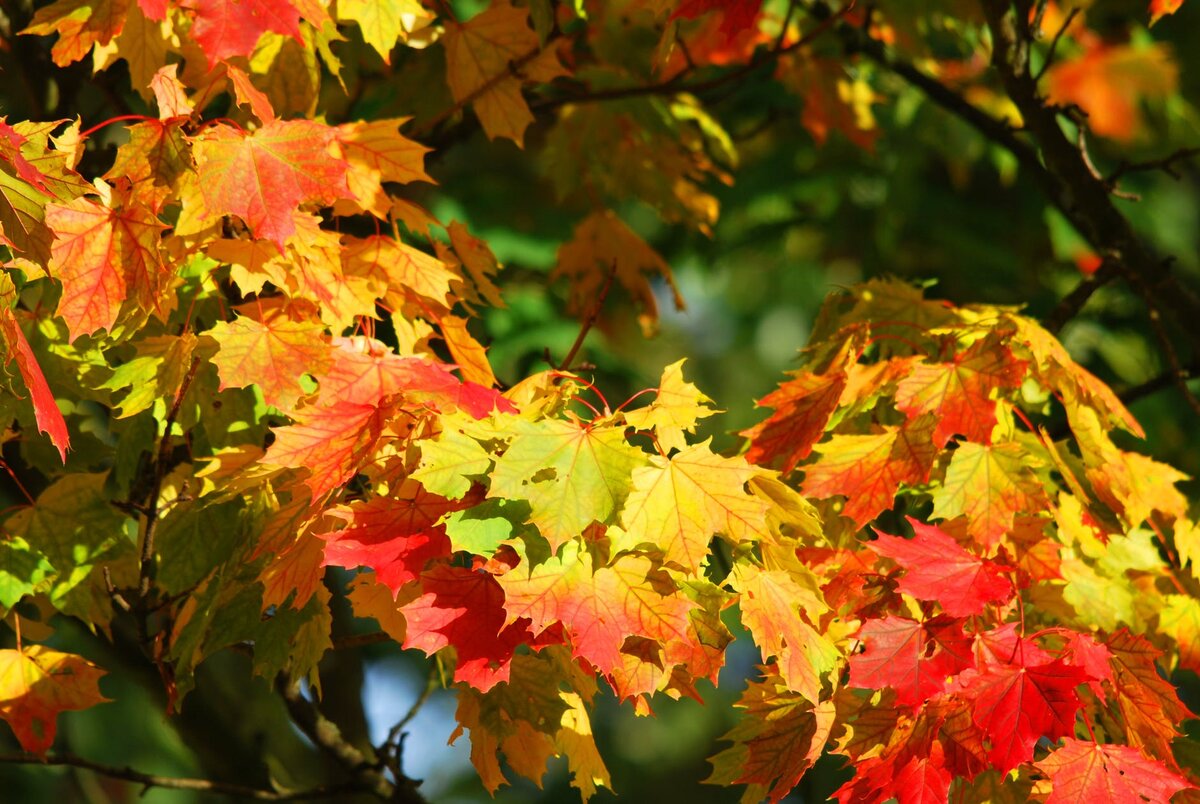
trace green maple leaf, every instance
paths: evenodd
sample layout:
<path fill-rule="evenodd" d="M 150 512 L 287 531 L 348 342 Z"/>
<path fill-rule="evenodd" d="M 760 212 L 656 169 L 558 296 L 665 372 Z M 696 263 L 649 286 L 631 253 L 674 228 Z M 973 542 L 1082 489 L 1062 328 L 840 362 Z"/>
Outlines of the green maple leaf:
<path fill-rule="evenodd" d="M 510 421 L 515 434 L 491 474 L 488 497 L 527 500 L 531 507 L 531 520 L 556 551 L 559 545 L 578 536 L 593 522 L 608 523 L 631 490 L 633 469 L 647 464 L 647 455 L 625 441 L 624 428 L 611 426 L 583 426 L 577 423 L 553 420 L 530 422 L 515 418 Z"/>

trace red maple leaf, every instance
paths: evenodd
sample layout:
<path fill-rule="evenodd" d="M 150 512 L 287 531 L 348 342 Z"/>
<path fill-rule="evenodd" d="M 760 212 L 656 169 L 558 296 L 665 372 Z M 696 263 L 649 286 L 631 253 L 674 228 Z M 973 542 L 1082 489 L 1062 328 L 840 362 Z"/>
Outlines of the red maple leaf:
<path fill-rule="evenodd" d="M 922 623 L 895 616 L 888 616 L 881 619 L 866 621 L 858 633 L 865 646 L 865 651 L 850 657 L 850 686 L 877 689 L 890 687 L 897 691 L 897 703 L 907 706 L 916 706 L 945 689 L 947 678 L 962 670 L 961 657 L 940 649 L 936 643 L 932 643 Z"/>
<path fill-rule="evenodd" d="M 331 406 L 307 408 L 302 414 L 295 414 L 296 424 L 278 428 L 274 432 L 277 440 L 268 448 L 263 463 L 310 471 L 305 481 L 316 500 L 351 479 L 375 444 L 391 411 L 388 405 L 380 407 L 343 401 Z"/>
<path fill-rule="evenodd" d="M 854 520 L 859 527 L 863 527 L 881 512 L 891 508 L 900 485 L 922 483 L 928 479 L 938 451 L 932 441 L 934 422 L 933 416 L 925 416 L 898 427 L 884 427 L 878 433 L 867 435 L 836 435 L 816 448 L 821 458 L 805 467 L 805 477 L 800 490 L 807 496 L 822 498 L 843 495 L 848 498 L 841 515 Z"/>
<path fill-rule="evenodd" d="M 988 756 L 994 766 L 1004 773 L 1032 758 L 1035 744 L 1043 737 L 1055 740 L 1073 733 L 1076 713 L 1082 705 L 1074 688 L 1087 679 L 1084 671 L 1058 660 L 1042 665 L 1000 664 L 987 665 L 981 670 L 965 670 L 947 690 L 970 701 L 973 709 L 973 720 L 991 743 Z"/>
<path fill-rule="evenodd" d="M 497 391 L 469 381 L 461 380 L 451 372 L 453 367 L 422 358 L 399 356 L 381 342 L 368 338 L 358 336 L 349 338 L 333 338 L 333 368 L 321 377 L 318 404 L 327 404 L 338 399 L 353 399 L 366 402 L 377 402 L 393 394 L 402 394 L 408 408 L 412 403 L 427 404 L 437 412 L 448 413 L 461 409 L 476 419 L 483 419 L 495 409 L 515 414 L 518 410 Z"/>
<path fill-rule="evenodd" d="M 70 439 L 66 424 L 39 364 L 12 311 L 0 297 L 0 341 L 7 345 L 8 354 L 4 360 L 14 359 L 33 404 L 36 424 L 40 432 L 46 433 L 59 452 L 61 460 L 65 463 L 66 453 L 70 446 Z"/>
<path fill-rule="evenodd" d="M 192 36 L 204 52 L 211 68 L 220 60 L 235 56 L 250 56 L 263 33 L 271 31 L 291 37 L 302 43 L 299 11 L 287 0 L 188 0 L 184 5 L 196 14 L 191 30 Z"/>
<path fill-rule="evenodd" d="M 910 540 L 878 532 L 876 540 L 867 544 L 872 551 L 896 561 L 906 571 L 899 581 L 899 590 L 921 600 L 938 601 L 947 615 L 965 617 L 980 614 L 988 603 L 1007 601 L 1013 594 L 1012 585 L 995 563 L 978 557 L 963 548 L 951 537 L 935 526 L 927 525 L 908 517 L 915 536 Z"/>
<path fill-rule="evenodd" d="M 720 9 L 724 15 L 724 20 L 720 29 L 727 37 L 731 37 L 740 31 L 753 25 L 760 9 L 762 0 L 683 0 L 673 14 L 673 18 L 694 19 L 713 10 Z"/>
<path fill-rule="evenodd" d="M 741 433 L 752 442 L 745 456 L 750 463 L 764 465 L 779 457 L 783 457 L 783 471 L 788 472 L 811 453 L 813 446 L 823 435 L 830 417 L 836 408 L 847 381 L 845 371 L 831 371 L 823 374 L 800 373 L 758 401 L 757 406 L 774 408 L 775 412 L 770 417 Z"/>
<path fill-rule="evenodd" d="M 946 363 L 921 362 L 915 365 L 907 377 L 900 381 L 896 390 L 895 401 L 897 408 L 912 418 L 931 412 L 937 416 L 937 425 L 934 432 L 934 441 L 940 448 L 955 434 L 963 435 L 969 440 L 990 444 L 992 431 L 996 424 L 996 402 L 990 396 L 994 390 L 1019 387 L 1024 378 L 1026 363 L 1014 357 L 1010 349 L 999 342 L 999 337 L 989 337 L 980 340 Z"/>
<path fill-rule="evenodd" d="M 1077 802 L 1167 802 L 1175 793 L 1196 787 L 1183 777 L 1169 770 L 1163 762 L 1151 759 L 1136 748 L 1118 745 L 1103 745 L 1067 737 L 1062 747 L 1034 765 L 1051 779 L 1053 789 L 1045 804 L 1073 804 Z"/>
<path fill-rule="evenodd" d="M 437 524 L 443 514 L 470 506 L 474 502 L 469 500 L 452 501 L 425 491 L 418 483 L 406 482 L 393 497 L 377 497 L 365 502 L 356 502 L 333 509 L 328 513 L 347 522 L 347 528 L 317 535 L 326 541 L 323 565 L 350 568 L 365 566 L 375 570 L 378 580 L 388 586 L 395 596 L 402 586 L 417 579 L 428 563 L 435 558 L 451 556 L 451 546 L 443 527 Z"/>
<path fill-rule="evenodd" d="M 53 194 L 44 182 L 46 178 L 21 152 L 21 146 L 27 142 L 27 138 L 19 133 L 8 124 L 5 117 L 0 117 L 0 158 L 11 165 L 16 172 L 17 176 L 44 193 Z"/>
<path fill-rule="evenodd" d="M 952 777 L 944 764 L 944 750 L 938 742 L 933 742 L 928 757 L 914 757 L 896 772 L 893 778 L 891 787 L 895 791 L 899 804 L 944 804 L 947 800 Z"/>
<path fill-rule="evenodd" d="M 404 648 L 419 648 L 430 655 L 447 646 L 454 646 L 457 658 L 455 678 L 485 692 L 498 683 L 509 679 L 512 657 L 516 647 L 533 639 L 528 627 L 530 621 L 522 618 L 505 627 L 504 593 L 493 576 L 485 572 L 447 565 L 439 565 L 422 574 L 420 585 L 425 594 L 400 608 L 408 624 Z"/>

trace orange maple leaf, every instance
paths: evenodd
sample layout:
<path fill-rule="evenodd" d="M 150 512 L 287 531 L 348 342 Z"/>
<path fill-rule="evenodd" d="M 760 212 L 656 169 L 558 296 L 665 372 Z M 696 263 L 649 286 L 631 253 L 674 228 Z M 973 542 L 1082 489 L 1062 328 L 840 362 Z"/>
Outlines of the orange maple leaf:
<path fill-rule="evenodd" d="M 308 120 L 280 121 L 276 120 L 249 134 L 225 125 L 216 125 L 207 129 L 194 140 L 194 153 L 208 217 L 234 213 L 242 218 L 255 236 L 272 240 L 283 252 L 287 238 L 297 230 L 293 214 L 301 203 L 316 202 L 330 204 L 340 198 L 352 197 L 346 182 L 347 162 L 331 154 L 331 146 L 336 138 L 336 129 Z"/>
<path fill-rule="evenodd" d="M 0 650 L 0 718 L 7 721 L 25 751 L 41 754 L 50 749 L 55 737 L 57 716 L 61 711 L 86 709 L 108 700 L 99 693 L 98 680 L 106 672 L 80 656 L 56 651 L 41 645 L 33 645 L 20 650 Z"/>

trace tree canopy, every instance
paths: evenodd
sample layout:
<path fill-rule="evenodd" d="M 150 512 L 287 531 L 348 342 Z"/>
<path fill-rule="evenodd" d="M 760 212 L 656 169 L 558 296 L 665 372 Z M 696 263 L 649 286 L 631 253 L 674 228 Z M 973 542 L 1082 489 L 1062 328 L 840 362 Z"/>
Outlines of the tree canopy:
<path fill-rule="evenodd" d="M 840 4 L 817 0 L 0 0 L 0 335 L 6 349 L 0 398 L 0 784 L 33 801 L 76 792 L 88 800 L 316 799 L 422 802 L 438 796 L 777 802 L 792 793 L 840 802 L 1200 800 L 1197 706 L 1200 641 L 1198 360 L 1200 356 L 1199 56 L 1189 46 L 1200 8 L 1167 0 L 943 0 Z M 468 745 L 473 776 L 422 786 L 412 756 L 444 740 Z M 395 713 L 371 704 L 388 687 L 412 687 Z"/>

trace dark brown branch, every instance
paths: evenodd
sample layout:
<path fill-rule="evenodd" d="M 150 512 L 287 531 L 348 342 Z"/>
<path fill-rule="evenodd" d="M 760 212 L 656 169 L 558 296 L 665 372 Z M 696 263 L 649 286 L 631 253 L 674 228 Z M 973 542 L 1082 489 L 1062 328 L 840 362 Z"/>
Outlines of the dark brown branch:
<path fill-rule="evenodd" d="M 170 451 L 171 431 L 182 407 L 183 402 L 200 366 L 199 358 L 193 358 L 188 370 L 181 383 L 172 405 L 165 420 L 163 433 L 152 470 L 153 478 L 145 502 L 145 524 L 141 546 L 138 592 L 138 607 L 143 619 L 147 609 L 148 600 L 156 572 L 155 536 L 159 519 L 158 501 L 161 494 L 162 483 L 166 475 Z M 145 632 L 144 621 L 141 627 Z"/>
<path fill-rule="evenodd" d="M 1096 291 L 1119 277 L 1120 271 L 1115 263 L 1106 261 L 1090 276 L 1079 283 L 1068 295 L 1064 297 L 1046 319 L 1046 328 L 1053 333 L 1060 331 L 1066 323 L 1077 315 Z"/>
<path fill-rule="evenodd" d="M 1168 388 L 1176 386 L 1180 380 L 1187 381 L 1200 377 L 1200 360 L 1189 365 L 1170 370 L 1142 383 L 1126 389 L 1118 394 L 1118 398 L 1125 404 L 1129 404 Z"/>
<path fill-rule="evenodd" d="M 604 286 L 581 325 L 580 331 L 568 352 L 558 367 L 558 371 L 567 371 L 577 355 L 587 335 L 601 313 L 603 305 L 615 279 L 617 268 L 614 263 L 608 271 Z"/>
<path fill-rule="evenodd" d="M 170 777 L 141 772 L 128 767 L 108 766 L 69 754 L 50 755 L 43 757 L 30 754 L 0 754 L 0 763 L 29 765 L 64 766 L 88 770 L 110 778 L 122 780 L 142 785 L 144 789 L 161 788 L 198 791 L 261 801 L 295 801 L 321 799 L 335 799 L 356 791 L 361 792 L 362 788 L 356 785 L 343 785 L 314 788 L 302 791 L 284 792 L 251 787 L 207 779 Z"/>
<path fill-rule="evenodd" d="M 1176 180 L 1180 179 L 1181 175 L 1175 168 L 1175 163 L 1192 159 L 1200 154 L 1200 147 L 1193 147 L 1180 149 L 1161 159 L 1130 163 L 1122 163 L 1104 182 L 1114 188 L 1119 180 L 1130 173 L 1160 170 Z"/>
<path fill-rule="evenodd" d="M 1200 302 L 1174 279 L 1167 265 L 1133 229 L 1129 221 L 1115 206 L 1105 179 L 1097 177 L 1076 142 L 1067 137 L 1058 122 L 1059 110 L 1047 104 L 1040 94 L 1036 81 L 1029 71 L 1030 31 L 1020 9 L 1014 10 L 1008 0 L 981 0 L 993 40 L 993 64 L 1008 95 L 1021 113 L 1026 129 L 1037 143 L 1044 168 L 1039 173 L 1048 197 L 1103 260 L 1113 262 L 1125 279 L 1142 283 L 1157 309 L 1170 313 L 1174 320 L 1184 322 L 1200 321 Z M 1192 345 L 1200 348 L 1200 328 L 1192 333 Z"/>
<path fill-rule="evenodd" d="M 370 633 L 350 635 L 333 639 L 332 646 L 334 650 L 345 650 L 358 648 L 393 641 L 393 638 L 385 632 L 380 631 Z"/>
<path fill-rule="evenodd" d="M 1051 42 L 1043 63 L 1034 79 L 1036 82 L 1040 80 L 1052 64 L 1055 57 L 1057 47 L 1061 39 L 1072 23 L 1081 11 L 1081 7 L 1074 7 L 1070 11 L 1059 29 L 1055 34 Z M 1040 28 L 1040 17 L 1037 21 Z"/>
<path fill-rule="evenodd" d="M 1194 412 L 1200 416 L 1200 402 L 1187 385 L 1190 376 L 1187 370 L 1181 363 L 1173 342 L 1162 322 L 1160 313 L 1148 291 L 1140 282 L 1135 282 L 1134 286 L 1147 305 L 1151 327 L 1168 364 L 1170 375 L 1173 379 L 1175 385 Z"/>
<path fill-rule="evenodd" d="M 335 759 L 358 783 L 358 787 L 372 793 L 382 800 L 407 804 L 425 804 L 425 800 L 417 790 L 417 782 L 398 773 L 395 785 L 380 771 L 381 765 L 373 755 L 368 755 L 345 739 L 336 724 L 326 718 L 314 703 L 303 696 L 298 683 L 290 685 L 281 679 L 277 686 L 293 721 L 308 738 L 323 751 Z"/>

